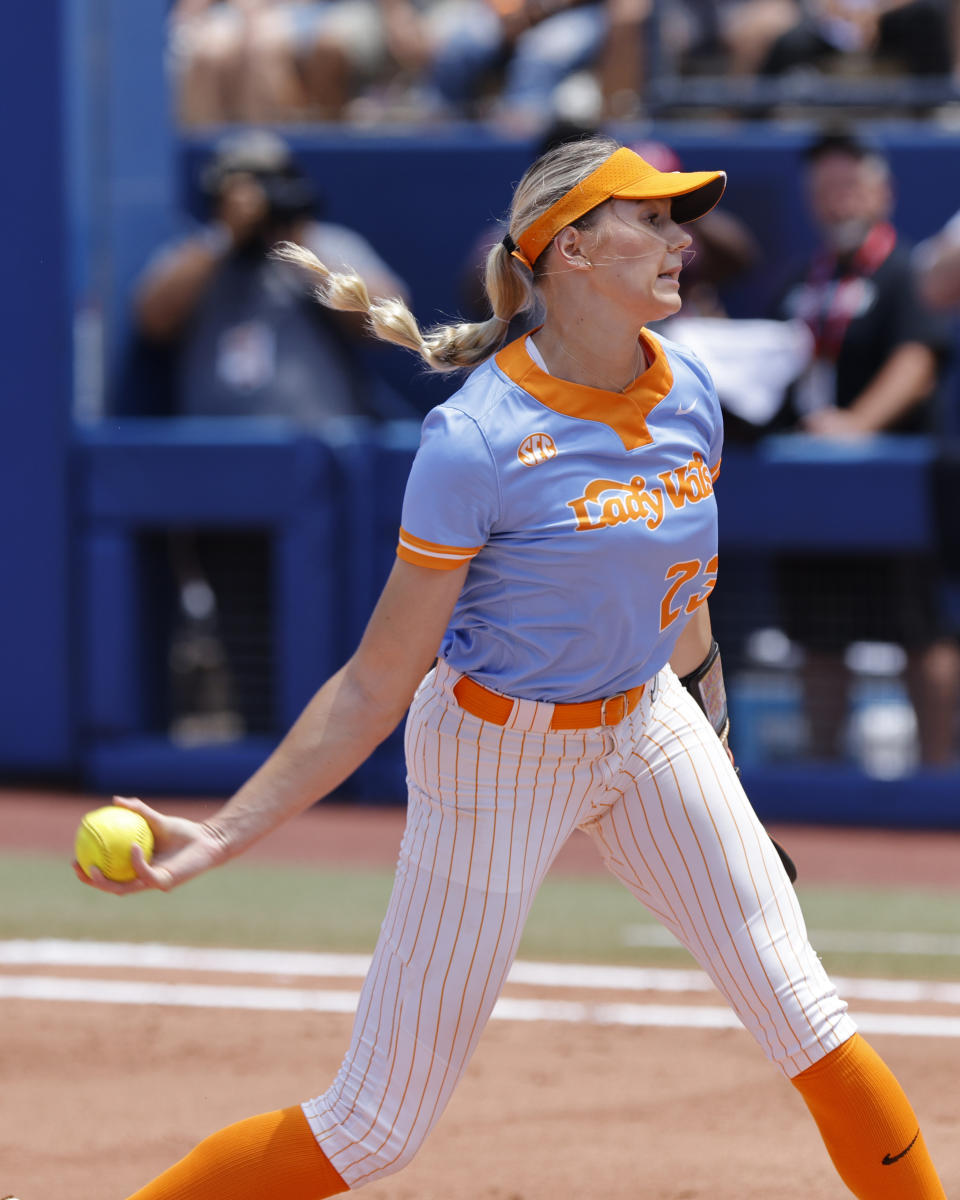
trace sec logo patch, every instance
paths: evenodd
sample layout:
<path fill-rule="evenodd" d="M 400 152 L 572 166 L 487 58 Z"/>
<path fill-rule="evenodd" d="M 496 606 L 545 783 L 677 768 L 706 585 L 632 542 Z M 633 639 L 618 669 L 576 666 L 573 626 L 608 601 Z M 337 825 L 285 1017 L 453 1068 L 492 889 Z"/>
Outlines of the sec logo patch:
<path fill-rule="evenodd" d="M 551 459 L 557 455 L 557 448 L 552 438 L 547 433 L 535 433 L 524 439 L 518 448 L 517 454 L 520 461 L 524 466 L 532 467 Z"/>

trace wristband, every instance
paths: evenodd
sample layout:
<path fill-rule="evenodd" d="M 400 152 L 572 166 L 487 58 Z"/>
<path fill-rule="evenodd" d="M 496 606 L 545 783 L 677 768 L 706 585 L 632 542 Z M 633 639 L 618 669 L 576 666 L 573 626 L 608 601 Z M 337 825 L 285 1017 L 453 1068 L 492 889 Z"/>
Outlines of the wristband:
<path fill-rule="evenodd" d="M 680 682 L 690 693 L 704 712 L 721 741 L 726 746 L 730 726 L 725 688 L 718 644 L 714 639 L 707 656 L 695 670 L 680 678 Z M 771 838 L 772 843 L 776 850 L 791 883 L 796 883 L 797 869 L 791 857 L 781 845 Z M 740 774 L 739 768 L 735 767 L 736 774 Z"/>
<path fill-rule="evenodd" d="M 680 683 L 691 694 L 705 714 L 720 739 L 725 742 L 729 733 L 729 718 L 726 694 L 718 643 L 714 640 L 706 657 L 696 669 L 680 678 Z"/>

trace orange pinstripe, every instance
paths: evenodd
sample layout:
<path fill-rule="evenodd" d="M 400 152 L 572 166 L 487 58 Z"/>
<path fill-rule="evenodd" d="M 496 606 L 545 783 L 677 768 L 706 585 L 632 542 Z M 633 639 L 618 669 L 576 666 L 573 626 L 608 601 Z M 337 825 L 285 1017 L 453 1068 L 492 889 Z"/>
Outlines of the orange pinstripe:
<path fill-rule="evenodd" d="M 682 756 L 682 761 L 689 764 L 697 780 L 697 786 L 701 794 L 702 808 L 710 820 L 717 838 L 717 842 L 728 877 L 746 926 L 747 922 L 742 903 L 730 868 L 729 853 L 736 853 L 738 844 L 752 882 L 756 903 L 757 911 L 767 930 L 768 939 L 774 955 L 786 981 L 788 982 L 800 1013 L 817 1040 L 821 1042 L 821 1053 L 825 1053 L 829 1047 L 824 1047 L 820 1035 L 816 1033 L 808 1012 L 799 1001 L 795 983 L 782 958 L 777 944 L 778 939 L 773 936 L 770 930 L 765 911 L 765 906 L 757 890 L 757 881 L 750 866 L 743 837 L 731 807 L 730 795 L 715 772 L 717 762 L 721 763 L 724 769 L 729 769 L 725 757 L 711 736 L 701 741 L 698 739 L 700 752 L 694 752 L 687 746 Z M 730 825 L 731 833 L 723 838 L 717 826 L 717 819 L 712 811 L 697 769 L 698 761 L 702 763 L 709 762 L 713 769 L 718 783 L 716 791 L 720 796 L 730 818 Z M 777 900 L 777 909 L 781 919 L 782 927 L 793 950 L 802 975 L 805 969 L 809 970 L 809 965 L 804 968 L 796 951 L 795 944 L 798 937 L 803 934 L 803 927 L 802 918 L 794 897 L 790 918 L 786 920 Z M 751 939 L 752 950 L 756 956 L 770 995 L 778 997 L 778 990 L 770 977 L 769 972 L 756 945 Z M 752 975 L 738 950 L 736 954 L 737 961 L 751 985 L 751 990 L 769 1017 L 771 1013 L 763 1001 L 753 981 Z M 681 792 L 681 803 L 695 843 L 702 859 L 706 863 L 707 855 L 703 845 L 693 830 L 693 825 Z M 777 1005 L 783 1017 L 783 1022 L 787 1029 L 796 1037 L 796 1031 L 783 1006 L 777 999 Z M 765 850 L 768 842 L 765 836 L 759 837 L 759 828 L 754 820 L 754 831 L 758 846 Z M 717 907 L 728 933 L 729 929 L 723 916 L 722 906 L 719 899 L 716 895 L 716 884 L 711 880 L 711 888 L 717 903 Z M 727 973 L 745 1001 L 742 988 L 737 983 L 728 968 Z M 736 1009 L 736 998 L 729 993 L 728 989 L 721 987 Z M 828 1017 L 817 1000 L 817 1006 L 825 1022 L 828 1023 Z M 765 868 L 769 879 L 770 866 L 768 856 L 764 854 Z M 651 764 L 641 756 L 641 760 L 648 772 L 652 774 L 650 770 Z M 674 729 L 672 731 L 680 744 L 683 744 L 683 737 Z M 689 875 L 689 855 L 684 855 L 683 860 Z M 711 756 L 706 755 L 703 749 L 708 746 L 714 751 Z M 662 804 L 663 797 L 654 778 L 654 785 L 657 789 Z M 771 888 L 770 893 L 776 900 L 776 888 Z M 682 719 L 681 714 L 673 709 L 676 719 Z M 652 744 L 656 744 L 656 738 L 651 734 L 649 739 Z M 663 707 L 671 712 L 669 704 L 665 701 Z M 663 720 L 664 727 L 670 729 L 669 725 Z M 748 1008 L 754 1016 L 752 1007 L 747 1003 Z M 728 851 L 727 846 L 732 843 L 731 851 Z M 715 979 L 720 987 L 719 979 L 715 974 Z M 810 1056 L 806 1055 L 806 1061 L 810 1062 Z M 735 948 L 735 943 L 731 937 L 731 941 Z M 666 818 L 666 811 L 665 806 L 663 810 Z M 724 961 L 724 968 L 729 965 Z M 675 886 L 677 881 L 671 880 Z M 671 829 L 672 836 L 676 836 Z M 799 1043 L 803 1039 L 797 1038 Z M 706 913 L 703 918 L 706 922 Z"/>
<path fill-rule="evenodd" d="M 687 919 L 687 927 L 694 930 L 703 955 L 715 968 L 709 972 L 716 981 L 719 974 L 713 956 L 703 940 L 702 931 L 706 931 L 722 966 L 728 975 L 731 984 L 756 1022 L 760 1024 L 756 1013 L 725 960 L 703 905 L 702 899 L 695 885 L 689 864 L 669 820 L 662 792 L 655 778 L 651 776 L 659 801 L 664 820 L 681 862 L 687 873 L 687 889 L 682 888 L 667 865 L 665 858 L 660 854 L 661 860 Z M 685 892 L 695 900 L 698 907 L 701 921 L 697 922 L 690 912 L 684 897 Z M 636 836 L 628 811 L 624 807 L 624 815 L 636 843 Z M 736 1008 L 736 1002 L 725 989 L 721 989 Z M 702 963 L 704 959 L 691 947 L 687 946 Z M 641 759 L 648 770 L 651 764 Z M 653 831 L 648 822 L 648 829 L 653 839 Z M 724 927 L 729 936 L 729 929 L 724 920 Z M 648 817 L 644 808 L 643 815 Z M 768 1053 L 773 1049 L 768 1046 Z"/>
<path fill-rule="evenodd" d="M 711 887 L 717 907 L 720 912 L 724 929 L 733 945 L 736 958 L 744 974 L 750 983 L 754 996 L 769 1018 L 771 1018 L 771 1011 L 764 1002 L 760 991 L 754 982 L 752 973 L 744 960 L 728 923 L 725 911 L 716 890 L 716 884 L 711 878 Z M 745 926 L 747 921 L 742 902 L 737 891 L 723 842 L 718 834 L 718 843 L 728 877 L 733 887 L 733 892 L 737 900 L 737 906 Z M 765 980 L 770 987 L 771 994 L 777 999 L 777 992 L 768 973 L 761 963 L 761 968 Z M 700 788 L 701 800 L 715 830 L 716 826 L 701 787 Z M 707 863 L 707 854 L 699 838 L 694 834 L 698 849 L 704 862 Z M 777 1007 L 789 1027 L 790 1023 L 783 1005 L 778 1003 Z M 686 804 L 682 801 L 685 815 L 692 826 Z M 778 1034 L 777 1040 L 785 1053 L 786 1047 Z M 756 953 L 756 946 L 752 946 Z"/>
<path fill-rule="evenodd" d="M 493 725 L 461 710 L 452 694 L 457 676 L 442 663 L 412 704 L 406 735 L 411 805 L 393 895 L 358 1011 L 353 1041 L 337 1079 L 329 1091 L 303 1108 L 331 1163 L 352 1188 L 385 1176 L 407 1163 L 440 1116 L 473 1052 L 512 962 L 533 897 L 562 844 L 576 827 L 591 834 L 608 866 L 696 955 L 771 1058 L 792 1076 L 849 1038 L 854 1030 L 807 942 L 798 907 L 790 902 L 781 866 L 764 839 L 716 739 L 706 736 L 700 712 L 667 670 L 657 698 L 646 696 L 632 715 L 615 727 L 574 731 L 550 731 L 550 705 L 518 705 L 506 726 Z M 725 912 L 734 912 L 742 926 L 735 931 Z"/>
<path fill-rule="evenodd" d="M 435 956 L 449 896 L 449 883 L 452 872 L 448 870 L 446 887 L 440 907 L 436 930 L 427 963 L 427 972 Z M 392 1057 L 386 1086 L 372 1123 L 367 1133 L 371 1132 L 376 1120 L 389 1093 L 396 1064 L 396 1053 Z M 429 910 L 429 891 L 423 908 L 420 914 L 418 929 L 411 952 L 411 959 L 416 948 L 425 917 Z M 409 1091 L 413 1069 L 412 1062 L 407 1072 L 398 1106 L 403 1109 Z M 455 808 L 454 813 L 454 834 L 451 850 L 451 867 L 455 857 L 459 819 Z M 422 1010 L 418 1008 L 415 1033 L 415 1040 L 419 1041 Z M 366 1156 L 345 1165 L 347 1171 L 363 1162 Z M 358 1183 L 365 1177 L 361 1176 L 354 1181 Z M 431 886 L 435 872 L 431 871 Z M 376 1148 L 382 1148 L 382 1141 Z M 437 860 L 435 854 L 434 865 Z"/>
<path fill-rule="evenodd" d="M 755 997 L 770 1020 L 771 1014 L 753 980 L 751 973 L 744 960 L 727 920 L 726 912 L 717 893 L 717 886 L 712 874 L 710 880 L 710 886 L 723 927 L 740 967 L 750 983 Z M 708 855 L 694 829 L 687 805 L 681 794 L 681 804 L 699 853 L 705 865 L 709 863 Z M 718 836 L 718 843 L 731 883 L 733 881 L 722 840 Z M 737 899 L 737 904 L 741 917 L 746 925 L 746 918 L 740 898 L 734 885 L 733 892 Z M 712 819 L 699 779 L 697 781 L 703 808 Z M 771 992 L 776 998 L 776 990 L 764 969 L 764 975 L 767 982 L 771 987 Z M 782 1049 L 786 1054 L 786 1047 L 778 1035 L 778 1040 Z M 778 1005 L 782 1014 L 786 1019 L 786 1013 L 782 1005 Z M 694 760 L 689 759 L 693 766 L 695 776 L 696 768 Z M 715 944 L 719 952 L 719 945 L 715 939 Z M 684 860 L 686 866 L 687 860 L 685 855 Z M 649 763 L 644 764 L 649 767 Z"/>
<path fill-rule="evenodd" d="M 531 842 L 533 807 L 530 806 L 525 837 L 523 841 L 523 854 L 520 879 L 520 895 L 528 895 L 527 878 L 527 853 Z M 518 945 L 521 937 L 524 911 L 518 907 L 509 943 L 512 947 Z M 498 996 L 503 987 L 510 964 L 509 960 L 504 966 L 497 979 L 493 995 Z M 534 792 L 538 791 L 536 786 L 543 760 L 542 753 L 538 758 L 534 776 Z M 547 807 L 547 820 L 552 809 L 554 790 L 552 788 Z M 519 758 L 515 786 L 519 792 L 520 780 L 520 763 Z M 511 826 L 511 848 L 510 861 L 512 864 L 512 839 L 514 815 Z M 475 1027 L 473 1034 L 480 1032 Z M 509 863 L 507 877 L 510 878 Z"/>
<path fill-rule="evenodd" d="M 447 884 L 442 902 L 436 931 L 427 964 L 428 971 L 433 961 L 437 949 L 437 945 L 443 924 L 443 918 L 449 897 L 451 871 L 447 871 Z M 357 1174 L 354 1168 L 361 1166 L 366 1159 L 383 1148 L 386 1138 L 372 1150 L 363 1156 L 346 1164 L 344 1169 L 351 1173 L 351 1186 L 355 1186 L 367 1179 L 365 1174 Z M 389 1092 L 397 1057 L 394 1055 L 392 1059 L 386 1087 L 370 1128 L 367 1133 L 371 1132 Z M 456 794 L 454 800 L 454 819 L 455 825 L 453 842 L 451 848 L 451 868 L 455 857 L 457 838 L 457 831 L 459 827 L 459 814 Z M 413 1072 L 413 1062 L 411 1061 L 400 1097 L 399 1106 L 403 1108 L 409 1091 Z M 421 910 L 417 933 L 411 953 L 411 958 L 415 950 L 425 918 L 429 910 L 429 893 Z M 420 1025 L 422 1010 L 418 1008 L 415 1040 L 420 1041 Z M 441 1011 L 446 981 L 452 961 L 452 955 L 444 980 L 444 985 L 440 991 L 440 1005 Z M 419 1115 L 426 1092 L 422 1091 L 417 1105 L 414 1122 Z M 399 1154 L 385 1164 L 385 1169 L 389 1169 L 399 1158 Z M 436 1043 L 439 1030 L 439 1017 L 438 1028 L 434 1036 L 434 1052 L 436 1052 Z M 456 747 L 457 759 L 460 752 L 460 740 L 457 738 Z M 409 1135 L 400 1151 L 409 1143 Z M 438 762 L 438 770 L 436 778 L 441 778 Z M 460 922 L 462 925 L 463 910 L 461 910 Z M 431 879 L 435 872 L 431 871 Z M 472 850 L 471 852 L 471 867 L 472 865 Z"/>
<path fill-rule="evenodd" d="M 434 1031 L 433 1040 L 433 1057 L 431 1061 L 427 1078 L 427 1087 L 420 1092 L 415 1112 L 414 1124 L 419 1117 L 429 1088 L 430 1078 L 437 1061 L 437 1050 L 440 1033 L 440 1015 L 438 1014 L 437 1025 Z M 452 951 L 443 976 L 443 982 L 440 987 L 439 1006 L 441 1014 L 454 958 Z M 463 922 L 466 910 L 466 895 L 460 909 L 454 941 L 454 952 L 459 941 L 463 928 Z M 472 872 L 476 845 L 476 827 L 474 823 L 472 830 L 472 836 L 469 862 L 466 873 L 468 880 Z M 384 1164 L 387 1169 L 394 1164 L 409 1143 L 410 1133 L 396 1156 Z M 461 1015 L 470 973 L 468 969 L 461 994 L 460 1013 Z M 452 1042 L 456 1042 L 459 1030 L 460 1020 L 458 1016 L 453 1035 Z M 431 953 L 431 962 L 433 958 L 440 931 L 440 924 L 434 943 L 434 949 Z M 444 897 L 444 909 L 449 897 L 449 880 L 448 887 Z M 487 895 L 483 892 L 483 909 L 485 912 Z M 455 801 L 459 818 L 459 798 L 455 796 Z M 404 1090 L 405 1096 L 410 1080 L 409 1074 Z M 446 1069 L 440 1085 L 441 1090 L 446 1077 Z M 362 1182 L 365 1176 L 360 1176 L 357 1182 Z M 474 958 L 476 950 L 476 944 L 474 950 Z M 446 1067 L 449 1069 L 449 1060 Z"/>
<path fill-rule="evenodd" d="M 682 924 L 667 903 L 665 912 L 657 907 L 652 893 L 641 886 L 638 880 L 632 879 L 626 872 L 617 869 L 613 852 L 607 839 L 606 831 L 598 821 L 584 827 L 597 843 L 603 858 L 614 877 L 637 894 L 644 906 L 666 926 L 676 936 L 678 941 L 682 940 Z M 647 870 L 647 860 L 637 845 L 635 848 L 642 864 Z M 619 835 L 614 827 L 614 834 L 619 846 L 620 840 Z M 666 902 L 666 897 L 661 894 L 661 898 Z"/>
<path fill-rule="evenodd" d="M 475 941 L 460 998 L 457 1021 L 455 1026 L 453 1042 L 456 1042 L 463 1016 L 470 980 L 477 957 L 480 941 L 479 936 Z M 479 923 L 483 925 L 483 918 L 486 912 L 490 894 L 490 877 L 493 866 L 493 857 L 492 852 L 487 865 L 487 885 L 483 890 L 483 900 Z M 442 1092 L 448 1076 L 452 1059 L 446 1063 L 429 1122 L 432 1125 L 437 1116 L 437 1110 Z M 472 1033 L 476 1032 L 479 1014 L 482 1009 L 482 998 L 486 991 L 486 985 L 489 981 L 489 977 L 492 971 L 494 959 L 491 955 L 491 960 L 487 973 L 487 977 L 481 996 L 481 1004 L 474 1020 Z M 447 985 L 453 960 L 451 955 L 451 960 L 446 972 L 441 990 L 441 1004 Z M 503 925 L 503 919 L 501 919 L 494 954 L 499 948 Z M 465 906 L 461 910 L 461 914 L 457 932 L 457 942 L 462 929 Z M 439 1020 L 434 1039 L 434 1052 L 436 1052 L 439 1035 Z M 470 867 L 472 871 L 475 846 L 475 840 L 471 848 Z M 417 1118 L 423 1106 L 425 1092 L 421 1097 L 417 1110 Z M 475 790 L 479 790 L 479 762 L 475 782 Z M 501 760 L 498 756 L 496 778 L 499 778 Z M 493 831 L 492 835 L 495 840 L 496 828 L 496 816 L 495 814 Z M 407 1141 L 401 1149 L 401 1154 L 409 1142 L 409 1134 Z M 496 815 L 497 807 L 495 803 L 494 810 Z M 386 1164 L 387 1168 L 393 1163 Z"/>
<path fill-rule="evenodd" d="M 769 940 L 773 947 L 781 969 L 786 977 L 790 980 L 790 976 L 782 959 L 776 939 L 773 938 L 769 925 L 764 904 L 758 890 L 751 866 L 746 851 L 746 847 L 744 843 L 742 834 L 734 819 L 733 823 L 736 830 L 742 854 L 743 860 L 746 864 L 747 870 L 750 876 L 758 911 L 764 923 Z M 727 852 L 723 841 L 717 828 L 715 819 L 713 815 L 697 771 L 697 756 L 689 755 L 688 760 L 691 764 L 693 772 L 698 778 L 698 784 L 704 804 L 704 808 L 710 818 L 717 836 L 718 843 L 729 872 L 730 869 Z M 731 810 L 729 797 L 714 767 L 714 775 L 717 780 L 718 787 L 717 790 L 725 805 L 729 814 L 733 819 L 733 814 Z M 784 921 L 782 911 L 779 906 L 776 889 L 771 887 L 771 892 L 777 905 L 779 915 L 781 919 L 781 923 L 785 929 L 790 930 L 790 924 Z M 816 1033 L 813 1025 L 807 1015 L 806 1019 L 811 1031 L 815 1034 L 822 1047 L 822 1041 Z M 759 829 L 755 828 L 755 835 L 759 844 L 763 847 L 766 841 L 761 841 Z M 799 999 L 796 992 L 796 987 L 792 980 L 790 982 L 791 990 L 795 999 Z M 792 916 L 793 923 L 795 923 L 800 914 L 797 906 Z M 746 916 L 743 911 L 743 907 L 738 894 L 738 903 L 741 912 L 741 916 L 746 920 Z M 771 882 L 768 869 L 767 881 L 768 879 L 768 886 Z M 682 736 L 676 735 L 681 743 L 683 742 Z M 790 892 L 794 897 L 794 902 L 796 905 L 795 893 Z M 733 881 L 732 871 L 730 874 L 731 882 Z M 797 955 L 798 960 L 797 965 L 802 966 Z M 768 977 L 768 981 L 772 985 L 772 981 Z M 801 926 L 802 928 L 802 917 L 800 917 Z M 735 895 L 737 893 L 736 888 L 734 888 Z M 776 995 L 776 989 L 774 991 Z"/>
<path fill-rule="evenodd" d="M 532 892 L 527 883 L 527 858 L 532 839 L 533 806 L 531 805 L 528 812 L 526 832 L 523 842 L 523 855 L 521 865 L 519 890 L 521 895 L 530 894 L 532 903 Z M 525 909 L 518 907 L 509 943 L 513 947 L 519 945 L 525 913 L 530 908 Z M 493 996 L 498 996 L 504 984 L 512 958 L 510 954 L 510 959 L 506 962 L 497 979 Z M 538 793 L 537 784 L 545 757 L 540 753 L 534 773 L 533 793 Z M 555 793 L 556 771 L 547 806 L 546 822 L 549 823 Z M 518 765 L 515 786 L 518 793 L 520 785 L 520 760 L 518 756 Z M 473 1033 L 475 1035 L 480 1031 L 475 1027 Z M 537 878 L 537 866 L 533 877 Z M 537 865 L 539 865 L 540 857 L 538 853 Z M 510 861 L 512 862 L 512 843 Z"/>
<path fill-rule="evenodd" d="M 387 991 L 386 980 L 380 990 L 380 999 L 377 1017 L 373 1024 L 373 1029 L 382 1029 L 384 1021 L 384 1003 Z M 391 1022 L 389 1042 L 391 1049 L 395 1048 L 396 1036 L 396 1025 L 398 1014 L 395 1008 L 389 1014 Z M 365 1018 L 360 1030 L 360 1043 L 365 1042 L 367 1033 L 369 1018 L 374 1008 L 371 1004 L 366 1010 Z M 359 1096 L 367 1079 L 373 1059 L 371 1055 L 367 1061 L 357 1094 Z M 386 936 L 392 941 L 399 912 L 399 908 L 394 914 L 390 933 Z M 329 1130 L 317 1132 L 318 1141 L 322 1142 Z M 407 913 L 413 901 L 413 892 L 411 892 L 407 909 Z M 351 1115 L 355 1109 L 355 1101 L 347 1115 Z"/>
<path fill-rule="evenodd" d="M 562 844 L 560 831 L 565 827 L 567 815 L 575 792 L 575 772 L 571 770 L 569 783 L 562 804 L 561 822 L 557 824 L 557 830 L 547 855 L 547 862 L 552 861 Z M 545 838 L 539 843 L 537 857 L 534 870 L 534 878 L 538 876 L 542 868 L 544 853 L 547 849 Z M 551 807 L 556 795 L 557 774 L 559 770 L 559 762 L 558 762 L 554 778 L 554 786 L 551 792 Z"/>
<path fill-rule="evenodd" d="M 754 889 L 754 893 L 757 904 L 757 910 L 760 914 L 770 942 L 773 946 L 781 968 L 787 978 L 791 978 L 784 962 L 781 957 L 778 943 L 770 930 L 766 911 L 751 867 L 750 862 L 743 839 L 743 834 L 737 826 L 737 831 L 741 849 L 742 848 L 744 861 L 750 875 L 750 880 Z M 764 856 L 764 867 L 767 871 L 767 883 L 773 896 L 781 925 L 790 933 L 791 925 L 795 926 L 799 923 L 799 928 L 803 928 L 803 918 L 799 911 L 796 893 L 791 889 L 790 895 L 793 901 L 793 910 L 790 923 L 786 922 L 780 906 L 779 894 L 772 886 L 769 873 L 768 859 Z M 718 778 L 719 793 L 732 817 L 730 798 Z M 755 823 L 754 832 L 758 847 L 766 848 L 766 836 L 762 835 L 760 830 Z M 797 960 L 797 966 L 802 968 L 803 966 L 791 937 L 787 935 L 787 941 L 790 946 L 794 956 Z M 822 1039 L 818 1035 L 808 1016 L 805 1016 L 811 1031 L 822 1045 Z M 796 985 L 791 979 L 791 989 L 794 999 L 799 1001 Z M 726 851 L 721 843 L 721 850 L 726 861 Z M 694 763 L 694 771 L 696 774 L 696 763 Z M 712 815 L 709 820 L 714 820 Z M 828 1051 L 824 1050 L 824 1055 Z"/>
<path fill-rule="evenodd" d="M 392 914 L 391 932 L 388 936 L 388 941 L 392 944 L 394 940 L 393 933 L 396 929 L 399 916 L 399 905 L 395 911 L 392 905 L 388 912 L 388 920 Z M 360 1028 L 358 1041 L 362 1044 L 366 1041 L 369 1016 L 373 1006 L 366 1008 L 363 1024 Z M 411 890 L 401 928 L 401 935 L 406 923 L 415 897 L 415 888 Z M 329 1129 L 316 1129 L 318 1140 L 322 1143 L 328 1134 L 332 1132 L 333 1127 Z M 395 1008 L 391 1015 L 393 1024 L 389 1045 L 394 1046 L 393 1030 L 399 1015 Z M 381 992 L 381 1009 L 377 1020 L 373 1026 L 375 1030 L 381 1028 L 382 1016 L 382 1006 L 385 990 Z M 357 1097 L 361 1094 L 363 1086 L 366 1082 L 371 1058 L 360 1082 L 360 1086 L 357 1090 Z M 429 894 L 421 906 L 421 925 L 429 900 Z M 426 835 L 427 813 L 423 810 L 421 817 L 424 828 L 424 838 Z M 355 1112 L 356 1100 L 355 1102 L 344 1116 L 348 1118 Z M 367 980 L 374 978 L 372 971 Z"/>

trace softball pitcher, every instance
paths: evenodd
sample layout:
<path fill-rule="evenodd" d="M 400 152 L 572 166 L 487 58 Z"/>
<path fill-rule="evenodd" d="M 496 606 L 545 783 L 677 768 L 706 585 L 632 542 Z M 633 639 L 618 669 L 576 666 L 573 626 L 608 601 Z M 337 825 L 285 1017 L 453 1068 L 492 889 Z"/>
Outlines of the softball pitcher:
<path fill-rule="evenodd" d="M 345 779 L 409 710 L 405 734 L 410 808 L 393 893 L 359 1005 L 351 1045 L 333 1085 L 314 1099 L 216 1132 L 139 1193 L 134 1200 L 318 1200 L 380 1179 L 409 1163 L 443 1111 L 475 1048 L 512 962 L 533 899 L 558 850 L 576 827 L 589 833 L 610 870 L 690 949 L 770 1059 L 801 1093 L 847 1188 L 863 1200 L 932 1200 L 945 1197 L 911 1106 L 892 1074 L 861 1037 L 809 943 L 798 903 L 780 858 L 749 805 L 724 744 L 726 703 L 706 604 L 717 575 L 716 481 L 721 459 L 721 412 L 709 376 L 695 357 L 644 328 L 679 309 L 678 279 L 690 237 L 682 227 L 717 204 L 726 182 L 722 172 L 663 173 L 603 137 L 558 147 L 533 164 L 516 189 L 507 237 L 490 252 L 486 280 L 493 316 L 480 324 L 441 327 L 424 334 L 401 301 L 371 304 L 358 277 L 331 274 L 308 251 L 288 246 L 279 253 L 318 272 L 323 304 L 367 313 L 378 336 L 416 350 L 436 370 L 476 367 L 458 393 L 427 416 L 406 491 L 396 563 L 360 645 L 347 664 L 322 687 L 270 759 L 208 823 L 196 824 L 123 800 L 150 820 L 157 847 L 152 866 L 137 857 L 134 883 L 93 882 L 112 893 L 172 887 L 234 856 Z M 547 316 L 533 334 L 501 347 L 510 318 L 532 306 L 536 289 Z"/>

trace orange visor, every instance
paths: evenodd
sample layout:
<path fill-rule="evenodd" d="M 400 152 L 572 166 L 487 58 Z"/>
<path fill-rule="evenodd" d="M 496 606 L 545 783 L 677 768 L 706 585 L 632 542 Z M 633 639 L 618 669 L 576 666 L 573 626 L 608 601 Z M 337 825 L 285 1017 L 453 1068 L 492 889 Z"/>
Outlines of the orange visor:
<path fill-rule="evenodd" d="M 621 147 L 545 212 L 517 238 L 514 256 L 531 268 L 559 231 L 609 198 L 640 199 L 672 198 L 671 215 L 680 224 L 697 219 L 712 209 L 722 196 L 726 183 L 726 172 L 661 172 L 629 148 Z"/>

